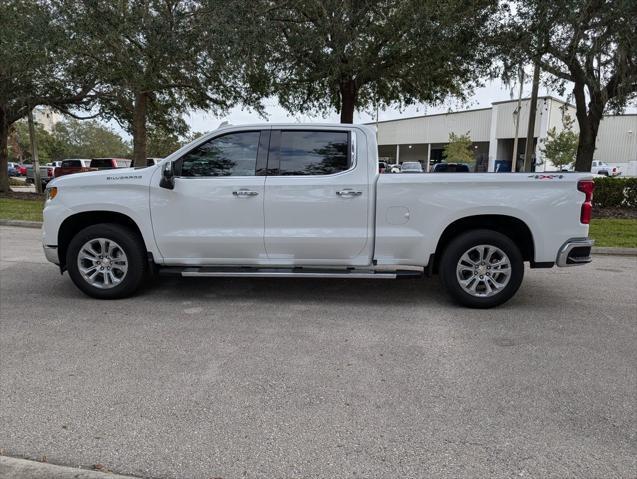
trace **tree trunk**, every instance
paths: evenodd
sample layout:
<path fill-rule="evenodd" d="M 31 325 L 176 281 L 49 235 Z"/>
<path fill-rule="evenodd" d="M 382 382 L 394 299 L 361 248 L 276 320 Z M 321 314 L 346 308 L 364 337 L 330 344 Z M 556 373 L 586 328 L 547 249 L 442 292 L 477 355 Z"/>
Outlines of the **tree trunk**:
<path fill-rule="evenodd" d="M 349 124 L 353 123 L 353 119 L 357 96 L 357 90 L 355 80 L 350 79 L 341 81 L 340 89 L 341 99 L 341 107 L 340 116 L 341 114 L 340 122 Z"/>
<path fill-rule="evenodd" d="M 573 90 L 576 103 L 576 114 L 580 131 L 579 136 L 575 165 L 575 171 L 582 172 L 590 172 L 594 155 L 597 135 L 602 118 L 605 105 L 599 94 L 592 95 L 587 109 L 586 100 L 583 83 L 576 82 Z"/>
<path fill-rule="evenodd" d="M 9 128 L 6 108 L 0 104 L 0 192 L 9 192 L 10 190 L 8 178 L 8 140 Z"/>
<path fill-rule="evenodd" d="M 147 134 L 146 121 L 148 94 L 144 92 L 136 93 L 134 105 L 132 130 L 133 136 L 133 166 L 138 167 L 145 167 L 147 163 Z"/>

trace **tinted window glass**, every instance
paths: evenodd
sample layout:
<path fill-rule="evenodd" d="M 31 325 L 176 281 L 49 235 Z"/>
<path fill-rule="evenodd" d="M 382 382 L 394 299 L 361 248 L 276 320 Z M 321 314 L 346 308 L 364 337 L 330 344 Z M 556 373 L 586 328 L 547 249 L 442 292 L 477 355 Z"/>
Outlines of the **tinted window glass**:
<path fill-rule="evenodd" d="M 281 135 L 280 152 L 280 175 L 325 175 L 347 170 L 349 166 L 348 143 L 348 132 L 293 131 L 283 131 Z"/>
<path fill-rule="evenodd" d="M 94 168 L 113 168 L 113 163 L 111 159 L 94 159 L 92 160 L 91 161 L 90 166 Z"/>
<path fill-rule="evenodd" d="M 66 167 L 64 168 L 71 167 L 80 167 L 83 165 L 82 164 L 80 160 L 65 160 L 61 162 L 61 167 Z"/>
<path fill-rule="evenodd" d="M 181 171 L 180 175 L 188 177 L 223 176 L 254 176 L 255 172 L 260 132 L 251 132 L 231 133 L 211 140 L 201 145 L 185 155 L 182 159 Z"/>

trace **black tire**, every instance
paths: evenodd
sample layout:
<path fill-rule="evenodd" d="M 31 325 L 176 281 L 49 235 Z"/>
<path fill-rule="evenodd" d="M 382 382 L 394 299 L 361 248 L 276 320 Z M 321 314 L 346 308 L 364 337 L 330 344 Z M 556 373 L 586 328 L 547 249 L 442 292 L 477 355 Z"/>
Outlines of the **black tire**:
<path fill-rule="evenodd" d="M 146 251 L 142 240 L 137 233 L 122 225 L 111 223 L 103 223 L 86 227 L 75 235 L 68 246 L 66 258 L 67 269 L 72 280 L 79 289 L 89 296 L 100 299 L 116 299 L 128 297 L 137 291 L 146 275 L 147 264 L 146 259 Z M 82 247 L 89 241 L 98 238 L 104 238 L 113 241 L 118 244 L 126 255 L 128 263 L 127 272 L 119 284 L 108 289 L 102 289 L 94 286 L 85 280 L 80 272 L 78 264 L 78 255 Z"/>
<path fill-rule="evenodd" d="M 452 240 L 444 250 L 439 266 L 439 272 L 442 284 L 456 303 L 473 308 L 489 308 L 497 306 L 509 300 L 516 292 L 520 286 L 524 275 L 524 263 L 520 250 L 510 238 L 505 235 L 495 231 L 484 229 L 478 229 L 465 232 Z M 508 283 L 498 292 L 491 296 L 475 296 L 465 291 L 461 285 L 456 270 L 462 256 L 473 247 L 480 245 L 488 245 L 497 247 L 508 256 L 511 268 L 511 272 Z"/>

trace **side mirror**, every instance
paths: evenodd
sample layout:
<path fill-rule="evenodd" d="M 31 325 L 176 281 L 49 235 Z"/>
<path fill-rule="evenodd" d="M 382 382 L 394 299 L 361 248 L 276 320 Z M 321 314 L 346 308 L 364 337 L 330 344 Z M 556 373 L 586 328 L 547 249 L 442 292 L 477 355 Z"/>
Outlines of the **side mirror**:
<path fill-rule="evenodd" d="M 166 162 L 162 168 L 162 174 L 159 186 L 168 189 L 172 190 L 175 186 L 174 177 L 173 162 Z"/>

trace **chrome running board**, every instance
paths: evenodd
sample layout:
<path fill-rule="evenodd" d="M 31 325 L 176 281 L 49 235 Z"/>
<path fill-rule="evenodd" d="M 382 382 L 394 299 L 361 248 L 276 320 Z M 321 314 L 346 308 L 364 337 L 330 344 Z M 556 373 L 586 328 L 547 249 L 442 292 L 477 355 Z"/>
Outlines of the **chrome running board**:
<path fill-rule="evenodd" d="M 258 277 L 281 278 L 335 278 L 344 279 L 348 278 L 369 279 L 392 279 L 408 277 L 414 278 L 423 276 L 423 271 L 419 270 L 400 270 L 384 271 L 353 269 L 331 269 L 309 268 L 236 268 L 189 267 L 185 268 L 162 268 L 162 272 L 171 273 L 177 273 L 184 277 Z"/>

